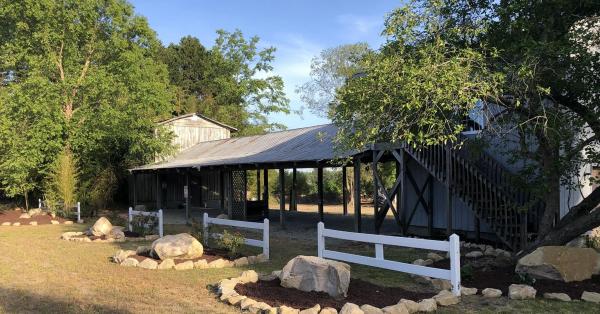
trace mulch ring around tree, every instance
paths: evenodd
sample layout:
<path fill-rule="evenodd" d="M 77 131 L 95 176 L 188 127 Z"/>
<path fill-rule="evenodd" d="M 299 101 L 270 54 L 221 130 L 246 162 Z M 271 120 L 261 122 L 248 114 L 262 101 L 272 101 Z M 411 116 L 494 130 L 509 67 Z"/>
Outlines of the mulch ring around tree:
<path fill-rule="evenodd" d="M 12 210 L 0 211 L 0 226 L 17 226 L 34 225 L 57 224 L 72 224 L 72 221 L 57 217 L 53 218 L 53 217 L 46 213 L 42 213 L 33 215 L 22 215 L 25 213 L 18 209 L 16 210 Z M 19 218 L 24 216 L 28 216 L 31 218 Z"/>
<path fill-rule="evenodd" d="M 351 279 L 349 285 L 347 296 L 345 299 L 336 300 L 324 292 L 306 292 L 291 288 L 285 288 L 280 285 L 280 281 L 278 278 L 268 281 L 260 280 L 256 283 L 236 284 L 235 291 L 239 294 L 260 302 L 266 303 L 273 307 L 283 306 L 283 305 L 299 309 L 310 308 L 318 304 L 322 307 L 331 307 L 340 310 L 346 303 L 363 304 L 367 304 L 381 308 L 392 305 L 397 304 L 399 299 L 409 299 L 417 302 L 423 299 L 431 298 L 436 293 L 419 292 L 406 290 L 399 287 L 384 287 L 365 281 L 358 279 Z"/>
<path fill-rule="evenodd" d="M 466 275 L 463 268 L 461 282 L 462 286 L 479 289 L 492 288 L 501 290 L 504 296 L 508 295 L 508 289 L 511 284 L 526 284 L 531 286 L 536 289 L 538 298 L 545 293 L 564 293 L 568 295 L 573 299 L 580 299 L 583 291 L 596 292 L 600 292 L 600 275 L 595 275 L 590 279 L 577 282 L 563 282 L 555 280 L 541 279 L 536 279 L 535 282 L 523 282 L 515 272 L 515 266 L 514 262 L 498 263 L 497 257 L 483 257 L 475 259 L 465 258 L 464 255 L 461 259 L 461 268 L 466 265 L 472 265 L 472 270 L 471 275 Z M 445 259 L 434 263 L 431 267 L 442 268 L 449 269 L 449 260 Z"/>

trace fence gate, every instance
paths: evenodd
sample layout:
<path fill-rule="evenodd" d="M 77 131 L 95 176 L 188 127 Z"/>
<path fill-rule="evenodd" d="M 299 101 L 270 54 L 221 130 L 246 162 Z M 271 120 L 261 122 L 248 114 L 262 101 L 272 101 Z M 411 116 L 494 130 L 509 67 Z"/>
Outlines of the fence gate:
<path fill-rule="evenodd" d="M 242 170 L 240 171 L 231 171 L 231 181 L 230 179 L 231 187 L 230 191 L 231 195 L 231 202 L 230 215 L 231 219 L 242 220 L 246 220 L 246 186 L 247 184 L 246 171 Z"/>

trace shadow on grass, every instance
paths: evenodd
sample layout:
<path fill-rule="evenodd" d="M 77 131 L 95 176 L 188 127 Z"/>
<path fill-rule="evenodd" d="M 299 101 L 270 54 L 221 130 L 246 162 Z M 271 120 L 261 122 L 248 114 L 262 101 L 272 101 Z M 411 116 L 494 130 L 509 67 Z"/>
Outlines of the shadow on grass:
<path fill-rule="evenodd" d="M 27 290 L 18 289 L 0 288 L 0 312 L 13 313 L 80 313 L 84 312 L 103 313 L 131 313 L 129 310 L 89 303 L 74 303 L 73 300 L 59 299 L 52 296 L 41 295 Z"/>

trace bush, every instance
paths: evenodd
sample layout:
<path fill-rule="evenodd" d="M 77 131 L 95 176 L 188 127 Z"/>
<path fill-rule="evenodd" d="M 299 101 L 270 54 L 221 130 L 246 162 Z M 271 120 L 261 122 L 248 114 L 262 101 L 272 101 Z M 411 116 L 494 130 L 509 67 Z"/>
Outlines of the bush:
<path fill-rule="evenodd" d="M 461 267 L 461 279 L 464 280 L 468 280 L 472 279 L 474 274 L 473 273 L 474 271 L 472 266 L 470 265 L 466 265 Z"/>
<path fill-rule="evenodd" d="M 137 215 L 132 218 L 131 224 L 132 226 L 132 231 L 140 235 L 140 236 L 144 236 L 149 235 L 154 233 L 158 225 L 158 219 L 154 216 Z"/>
<path fill-rule="evenodd" d="M 51 212 L 64 216 L 68 216 L 72 212 L 72 208 L 76 205 L 77 189 L 79 174 L 73 154 L 68 148 L 65 148 L 59 155 L 51 170 L 46 186 L 46 201 Z"/>
<path fill-rule="evenodd" d="M 218 246 L 228 251 L 228 256 L 232 258 L 236 257 L 239 249 L 245 243 L 244 238 L 239 232 L 231 233 L 224 229 L 222 236 L 218 240 Z"/>

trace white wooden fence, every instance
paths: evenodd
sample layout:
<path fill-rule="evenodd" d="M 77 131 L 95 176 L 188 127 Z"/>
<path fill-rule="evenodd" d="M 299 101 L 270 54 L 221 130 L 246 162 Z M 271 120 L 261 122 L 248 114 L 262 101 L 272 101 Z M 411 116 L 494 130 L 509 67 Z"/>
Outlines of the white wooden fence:
<path fill-rule="evenodd" d="M 325 229 L 324 224 L 321 222 L 318 223 L 318 256 L 320 257 L 360 264 L 419 275 L 442 279 L 451 281 L 452 287 L 452 291 L 455 295 L 460 296 L 460 243 L 458 235 L 453 234 L 449 237 L 449 241 L 444 241 L 430 240 L 391 236 L 368 234 L 341 231 L 330 229 Z M 386 260 L 384 255 L 383 245 L 398 246 L 449 252 L 450 260 L 450 269 L 442 269 Z M 375 257 L 364 256 L 328 250 L 325 247 L 325 237 L 376 244 L 375 245 Z"/>
<path fill-rule="evenodd" d="M 208 228 L 210 224 L 217 225 L 221 225 L 228 226 L 251 229 L 255 229 L 262 230 L 263 233 L 262 240 L 244 238 L 244 244 L 257 247 L 262 247 L 263 253 L 268 260 L 269 258 L 269 220 L 265 218 L 262 223 L 241 221 L 224 219 L 214 218 L 210 218 L 207 213 L 204 213 L 203 218 L 203 238 L 206 246 L 209 237 L 209 233 Z"/>
<path fill-rule="evenodd" d="M 81 207 L 80 202 L 77 202 L 76 206 L 77 212 L 77 221 L 78 223 L 82 223 L 81 216 Z M 44 203 L 40 197 L 38 200 L 38 208 L 43 209 L 44 207 Z"/>
<path fill-rule="evenodd" d="M 158 228 L 159 236 L 163 238 L 163 210 L 161 209 L 155 212 L 145 211 L 137 211 L 132 209 L 134 208 L 130 207 L 129 206 L 128 221 L 128 225 L 129 231 L 133 231 L 131 221 L 132 223 L 133 216 L 153 216 L 158 218 Z"/>

